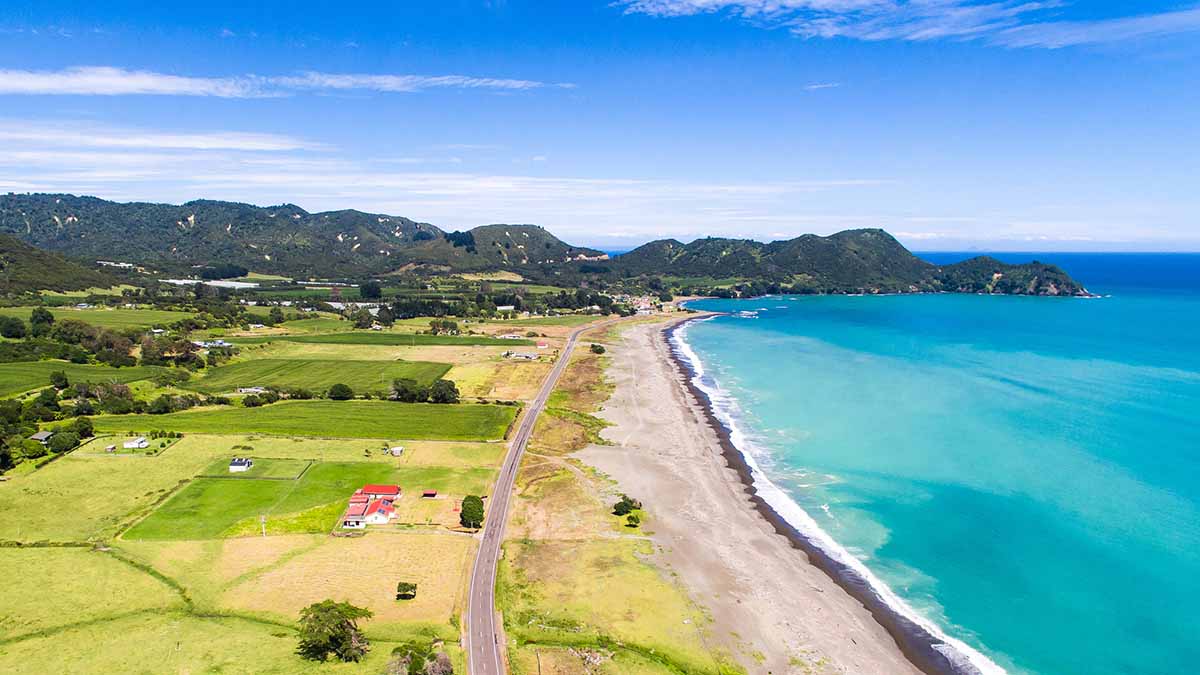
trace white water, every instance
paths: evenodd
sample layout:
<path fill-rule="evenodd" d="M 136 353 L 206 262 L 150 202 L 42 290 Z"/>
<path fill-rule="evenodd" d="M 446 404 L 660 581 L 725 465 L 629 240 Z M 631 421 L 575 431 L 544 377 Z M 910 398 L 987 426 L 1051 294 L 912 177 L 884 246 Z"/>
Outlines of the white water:
<path fill-rule="evenodd" d="M 866 582 L 875 594 L 895 612 L 919 626 L 944 644 L 933 646 L 964 673 L 976 672 L 982 675 L 1006 675 L 1006 671 L 983 654 L 961 641 L 951 637 L 933 622 L 921 615 L 869 570 L 865 564 L 835 541 L 808 513 L 772 482 L 760 468 L 759 458 L 770 459 L 770 451 L 754 443 L 739 426 L 738 402 L 724 390 L 714 378 L 706 378 L 703 364 L 686 340 L 686 333 L 692 324 L 717 318 L 710 317 L 683 324 L 671 333 L 671 346 L 692 368 L 692 383 L 708 397 L 714 416 L 729 432 L 730 441 L 742 456 L 750 471 L 753 486 L 757 494 L 781 517 L 828 556 L 852 570 Z"/>

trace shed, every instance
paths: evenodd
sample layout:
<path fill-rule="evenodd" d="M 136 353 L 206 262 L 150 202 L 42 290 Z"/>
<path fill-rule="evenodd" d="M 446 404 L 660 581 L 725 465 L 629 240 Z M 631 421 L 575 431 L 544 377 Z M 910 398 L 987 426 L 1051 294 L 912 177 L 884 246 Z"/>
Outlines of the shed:
<path fill-rule="evenodd" d="M 47 445 L 50 439 L 55 433 L 51 431 L 38 431 L 29 437 L 29 440 L 37 441 L 43 445 Z"/>
<path fill-rule="evenodd" d="M 149 447 L 149 441 L 144 437 L 139 437 L 123 442 L 123 448 L 128 449 L 143 449 Z"/>
<path fill-rule="evenodd" d="M 253 460 L 250 458 L 240 458 L 236 457 L 231 459 L 228 469 L 230 473 L 243 472 L 248 471 L 253 465 Z"/>
<path fill-rule="evenodd" d="M 426 499 L 430 499 L 437 498 L 438 494 L 437 490 L 424 490 L 422 493 L 422 498 Z"/>

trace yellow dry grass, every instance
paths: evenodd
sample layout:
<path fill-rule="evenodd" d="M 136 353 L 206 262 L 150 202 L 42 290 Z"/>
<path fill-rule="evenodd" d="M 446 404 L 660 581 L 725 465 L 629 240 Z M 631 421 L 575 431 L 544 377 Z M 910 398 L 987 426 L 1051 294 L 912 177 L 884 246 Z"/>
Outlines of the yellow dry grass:
<path fill-rule="evenodd" d="M 348 602 L 370 609 L 375 615 L 370 624 L 373 632 L 383 631 L 382 623 L 420 623 L 445 625 L 463 608 L 464 582 L 475 548 L 475 540 L 467 536 L 384 532 L 378 531 L 359 538 L 322 537 L 316 546 L 285 559 L 263 572 L 244 575 L 243 580 L 225 591 L 220 600 L 222 606 L 280 617 L 291 621 L 303 607 L 328 598 Z M 395 601 L 396 584 L 402 580 L 418 584 L 417 598 L 405 601 Z"/>

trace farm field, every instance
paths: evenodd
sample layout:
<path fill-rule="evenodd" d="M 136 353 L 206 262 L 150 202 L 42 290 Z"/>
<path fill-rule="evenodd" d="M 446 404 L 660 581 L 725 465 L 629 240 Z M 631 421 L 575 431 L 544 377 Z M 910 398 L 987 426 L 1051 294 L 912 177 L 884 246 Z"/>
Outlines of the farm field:
<path fill-rule="evenodd" d="M 50 360 L 24 362 L 0 363 L 0 396 L 7 396 L 37 388 L 49 386 L 49 373 L 56 371 L 63 371 L 71 382 L 81 381 L 100 382 L 114 381 L 125 383 L 151 378 L 163 369 L 155 366 L 136 366 L 119 368 L 103 365 L 76 364 L 65 361 Z"/>
<path fill-rule="evenodd" d="M 111 618 L 52 631 L 5 645 L 0 650 L 0 672 L 22 675 L 42 675 L 49 673 L 251 673 L 258 675 L 342 675 L 382 672 L 389 658 L 392 644 L 374 641 L 373 648 L 361 663 L 325 663 L 306 661 L 295 655 L 296 637 L 291 626 L 233 617 L 205 617 L 182 611 L 151 611 L 121 616 L 116 608 Z M 365 626 L 368 636 L 371 632 L 368 621 Z M 76 598 L 81 605 L 87 598 Z"/>
<path fill-rule="evenodd" d="M 311 460 L 266 458 L 256 458 L 253 464 L 248 470 L 235 473 L 229 472 L 229 458 L 221 457 L 207 466 L 198 476 L 208 478 L 296 480 L 312 465 Z"/>
<path fill-rule="evenodd" d="M 187 383 L 186 387 L 210 393 L 228 392 L 240 387 L 262 386 L 301 387 L 322 392 L 337 383 L 347 384 L 356 391 L 387 390 L 394 379 L 405 378 L 428 384 L 442 377 L 450 368 L 449 364 L 413 361 L 282 359 L 263 358 L 237 362 L 210 370 L 204 377 L 195 379 Z"/>
<path fill-rule="evenodd" d="M 458 495 L 483 493 L 495 472 L 489 468 L 453 469 L 441 467 L 398 467 L 382 461 L 372 462 L 331 462 L 314 464 L 296 480 L 197 477 L 122 536 L 127 540 L 205 539 L 259 532 L 259 516 L 267 515 L 268 529 L 276 517 L 286 520 L 285 531 L 329 532 L 354 490 L 368 483 L 400 484 L 404 495 L 400 501 L 416 500 L 420 491 L 427 488 Z M 297 523 L 294 516 L 326 505 L 316 518 L 301 518 Z M 249 528 L 241 527 L 242 521 L 248 521 Z"/>
<path fill-rule="evenodd" d="M 392 332 L 354 331 L 350 332 L 303 335 L 285 335 L 254 337 L 232 337 L 228 340 L 235 344 L 258 344 L 274 341 L 285 341 L 305 343 L 381 345 L 408 346 L 442 345 L 507 346 L 534 344 L 529 340 L 505 340 L 482 336 L 455 336 Z"/>
<path fill-rule="evenodd" d="M 252 409 L 227 407 L 200 409 L 162 415 L 97 416 L 93 419 L 96 431 L 157 430 L 220 434 L 235 431 L 266 434 L 352 438 L 455 440 L 486 440 L 503 438 L 517 411 L 517 407 L 467 404 L 448 405 L 399 403 L 387 401 L 287 401 Z"/>
<path fill-rule="evenodd" d="M 430 362 L 454 365 L 466 363 L 475 363 L 498 360 L 505 348 L 493 346 L 449 345 L 368 345 L 309 343 L 277 341 L 255 345 L 242 346 L 241 355 L 248 358 L 334 360 L 409 361 Z"/>
<path fill-rule="evenodd" d="M 157 325 L 165 325 L 190 317 L 192 313 L 176 311 L 147 309 L 133 309 L 119 308 L 115 309 L 99 308 L 86 309 L 62 308 L 48 308 L 57 320 L 74 319 L 98 326 L 117 329 L 136 327 L 145 328 Z M 33 307 L 0 307 L 0 315 L 17 317 L 28 322 Z"/>

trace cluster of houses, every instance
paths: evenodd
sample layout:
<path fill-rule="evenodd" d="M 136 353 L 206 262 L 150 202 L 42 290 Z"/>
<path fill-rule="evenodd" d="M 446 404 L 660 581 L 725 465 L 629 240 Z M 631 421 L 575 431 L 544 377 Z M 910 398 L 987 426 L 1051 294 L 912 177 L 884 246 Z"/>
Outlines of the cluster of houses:
<path fill-rule="evenodd" d="M 193 341 L 194 345 L 202 349 L 215 348 L 231 347 L 234 345 L 220 338 L 209 341 Z"/>
<path fill-rule="evenodd" d="M 368 484 L 355 491 L 349 500 L 349 505 L 342 518 L 342 529 L 363 529 L 368 525 L 385 525 L 397 516 L 393 503 L 401 497 L 401 488 L 396 485 Z"/>

